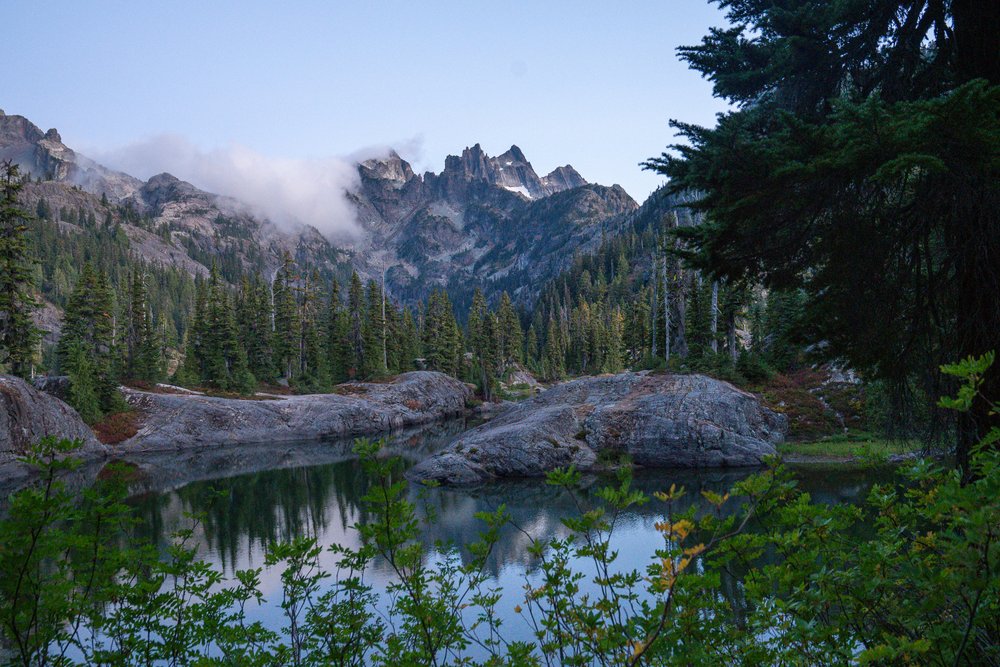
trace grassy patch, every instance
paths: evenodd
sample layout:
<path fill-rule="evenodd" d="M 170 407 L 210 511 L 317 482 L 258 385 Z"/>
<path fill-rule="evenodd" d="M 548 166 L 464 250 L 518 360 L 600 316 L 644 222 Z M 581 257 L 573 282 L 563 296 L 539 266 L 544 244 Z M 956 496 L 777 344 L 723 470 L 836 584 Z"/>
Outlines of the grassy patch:
<path fill-rule="evenodd" d="M 633 467 L 633 462 L 631 456 L 627 451 L 610 449 L 600 449 L 597 454 L 597 462 L 600 467 L 609 470 L 613 470 L 624 467 Z"/>
<path fill-rule="evenodd" d="M 107 415 L 91 426 L 98 439 L 105 444 L 117 444 L 134 436 L 138 430 L 139 414 L 134 411 L 123 411 Z"/>
<path fill-rule="evenodd" d="M 859 461 L 884 459 L 897 454 L 905 454 L 919 449 L 920 445 L 916 441 L 890 440 L 859 431 L 852 431 L 845 434 L 841 434 L 810 441 L 794 442 L 787 442 L 777 446 L 778 451 L 785 456 L 791 456 L 815 458 L 830 458 Z"/>
<path fill-rule="evenodd" d="M 767 407 L 788 416 L 788 439 L 792 441 L 813 442 L 829 436 L 836 436 L 845 427 L 859 426 L 861 421 L 860 410 L 861 400 L 859 387 L 846 385 L 823 385 L 828 376 L 822 371 L 807 368 L 784 374 L 776 374 L 762 384 L 745 387 L 761 398 Z"/>
<path fill-rule="evenodd" d="M 533 396 L 535 392 L 527 385 L 513 385 L 506 388 L 500 388 L 499 395 L 502 400 L 516 401 L 515 402 L 524 400 Z"/>

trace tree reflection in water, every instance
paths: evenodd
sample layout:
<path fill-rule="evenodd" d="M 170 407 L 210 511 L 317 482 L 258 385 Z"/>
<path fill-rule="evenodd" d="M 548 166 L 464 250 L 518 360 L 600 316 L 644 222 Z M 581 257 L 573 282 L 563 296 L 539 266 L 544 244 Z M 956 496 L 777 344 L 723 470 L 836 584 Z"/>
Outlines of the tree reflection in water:
<path fill-rule="evenodd" d="M 168 491 L 152 491 L 133 500 L 146 536 L 165 546 L 172 530 L 190 523 L 185 514 L 201 515 L 197 533 L 204 557 L 231 575 L 235 570 L 260 565 L 266 545 L 304 535 L 314 537 L 324 546 L 336 543 L 357 546 L 357 537 L 351 526 L 367 519 L 360 500 L 370 486 L 359 462 L 329 445 L 323 452 L 337 451 L 336 460 L 314 465 L 300 465 L 226 476 L 224 467 L 215 478 L 190 482 Z M 409 496 L 425 517 L 429 511 L 435 520 L 425 526 L 421 538 L 428 544 L 465 545 L 477 539 L 482 524 L 473 515 L 505 505 L 513 520 L 492 554 L 487 567 L 500 584 L 519 600 L 523 583 L 532 576 L 537 565 L 527 551 L 531 540 L 565 536 L 568 532 L 559 519 L 577 513 L 577 501 L 585 506 L 594 499 L 594 492 L 612 479 L 595 475 L 587 478 L 576 499 L 539 479 L 499 482 L 468 490 L 409 488 Z M 710 508 L 701 491 L 724 493 L 754 470 L 641 470 L 636 472 L 634 486 L 648 494 L 676 485 L 688 491 L 682 500 L 704 512 Z M 645 568 L 662 539 L 653 524 L 662 519 L 662 505 L 654 502 L 636 507 L 619 518 L 613 540 L 622 569 Z M 861 502 L 873 482 L 889 477 L 869 470 L 802 467 L 798 472 L 801 487 L 811 494 L 815 503 Z M 390 446 L 395 452 L 408 454 L 412 462 L 441 446 L 461 424 L 404 435 Z M 723 572 L 720 593 L 730 600 L 740 622 L 742 572 Z M 376 564 L 372 579 L 384 582 L 390 573 Z M 333 572 L 332 558 L 323 564 Z"/>

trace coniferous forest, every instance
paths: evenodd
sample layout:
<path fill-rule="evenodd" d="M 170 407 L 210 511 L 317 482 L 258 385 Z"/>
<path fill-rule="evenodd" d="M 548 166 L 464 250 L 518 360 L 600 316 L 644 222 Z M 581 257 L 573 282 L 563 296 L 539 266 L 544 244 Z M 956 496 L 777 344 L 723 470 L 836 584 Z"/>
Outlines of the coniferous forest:
<path fill-rule="evenodd" d="M 396 265 L 374 268 L 390 251 L 338 250 L 315 229 L 264 247 L 263 222 L 214 213 L 215 197 L 200 193 L 191 225 L 37 174 L 8 159 L 0 166 L 0 372 L 3 426 L 0 468 L 19 488 L 0 502 L 0 662 L 12 665 L 624 665 L 1000 665 L 1000 192 L 1000 3 L 970 0 L 842 1 L 713 0 L 727 22 L 676 53 L 726 105 L 711 126 L 671 119 L 676 144 L 652 146 L 640 168 L 662 177 L 661 186 L 639 205 L 620 188 L 589 184 L 569 165 L 539 177 L 516 146 L 492 159 L 477 145 L 420 177 L 394 152 L 353 165 L 348 201 L 374 238 L 394 219 L 408 236 Z M 49 433 L 27 443 L 25 415 L 47 404 L 86 437 Z M 140 185 L 148 199 L 166 195 L 156 187 L 195 188 L 163 174 Z M 337 427 L 304 444 L 296 427 L 330 417 Z M 544 217 L 546 196 L 558 199 L 545 229 L 519 229 Z M 35 146 L 62 144 L 57 132 L 36 130 Z M 49 205 L 48 193 L 77 197 L 80 206 Z M 556 268 L 532 273 L 529 257 L 546 257 Z"/>

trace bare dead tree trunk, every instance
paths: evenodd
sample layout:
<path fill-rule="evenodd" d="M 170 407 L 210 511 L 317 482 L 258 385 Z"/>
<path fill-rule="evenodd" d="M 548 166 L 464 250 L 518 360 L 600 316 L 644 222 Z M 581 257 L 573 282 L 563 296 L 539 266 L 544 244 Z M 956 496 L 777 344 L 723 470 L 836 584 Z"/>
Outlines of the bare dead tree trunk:
<path fill-rule="evenodd" d="M 659 264 L 654 262 L 651 301 L 651 353 L 654 358 L 657 356 L 657 327 L 658 311 L 657 286 L 659 279 Z"/>
<path fill-rule="evenodd" d="M 686 339 L 686 295 L 688 283 L 690 279 L 689 275 L 682 271 L 679 272 L 678 291 L 676 299 L 678 319 L 677 321 L 676 348 L 677 355 L 683 358 L 687 356 L 689 350 Z"/>
<path fill-rule="evenodd" d="M 663 303 L 665 324 L 664 331 L 664 357 L 668 363 L 670 359 L 670 331 L 671 323 L 670 300 L 670 276 L 668 272 L 668 263 L 666 251 L 664 252 L 663 263 L 664 286 Z"/>
<path fill-rule="evenodd" d="M 718 331 L 718 280 L 712 282 L 711 305 L 711 324 L 710 328 L 711 342 L 711 347 L 713 354 L 718 354 L 718 341 L 717 337 Z"/>
<path fill-rule="evenodd" d="M 726 321 L 727 331 L 726 333 L 728 350 L 732 363 L 736 364 L 738 357 L 736 330 L 736 308 L 730 308 L 727 314 Z"/>

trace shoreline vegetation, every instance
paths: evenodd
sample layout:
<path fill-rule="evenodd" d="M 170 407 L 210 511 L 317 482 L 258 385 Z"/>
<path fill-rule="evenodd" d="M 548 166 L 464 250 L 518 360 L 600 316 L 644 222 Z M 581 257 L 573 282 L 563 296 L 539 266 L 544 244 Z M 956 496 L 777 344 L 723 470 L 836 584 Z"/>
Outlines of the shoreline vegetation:
<path fill-rule="evenodd" d="M 78 465 L 69 456 L 77 443 L 47 438 L 25 457 L 41 470 L 41 482 L 13 496 L 9 515 L 0 521 L 0 568 L 11 575 L 0 579 L 0 644 L 11 664 L 393 665 L 535 666 L 581 664 L 993 664 L 1000 656 L 1000 550 L 994 533 L 1000 519 L 1000 454 L 983 446 L 973 451 L 974 480 L 965 482 L 950 468 L 919 461 L 885 484 L 875 484 L 862 505 L 814 503 L 783 466 L 775 464 L 738 482 L 726 493 L 702 490 L 694 505 L 679 502 L 687 491 L 674 485 L 648 495 L 634 487 L 628 469 L 619 470 L 615 482 L 591 494 L 581 493 L 582 476 L 571 468 L 552 471 L 545 481 L 572 499 L 577 509 L 562 519 L 566 537 L 532 537 L 528 551 L 535 573 L 520 593 L 498 588 L 486 564 L 506 528 L 524 531 L 503 506 L 476 515 L 483 526 L 475 543 L 431 547 L 422 540 L 422 529 L 438 516 L 425 498 L 410 499 L 399 460 L 382 456 L 385 442 L 358 440 L 354 449 L 371 479 L 355 529 L 360 538 L 358 546 L 332 545 L 326 554 L 315 538 L 300 536 L 268 546 L 262 566 L 226 575 L 198 555 L 199 516 L 174 534 L 165 551 L 142 542 L 124 498 L 129 471 L 106 475 L 80 498 L 65 489 L 55 473 Z M 662 517 L 654 524 L 660 542 L 644 569 L 621 564 L 611 542 L 621 514 L 649 502 Z M 967 381 L 957 396 L 941 403 L 962 412 L 977 398 L 981 373 L 992 359 L 980 358 L 945 369 Z M 506 639 L 498 604 L 516 599 L 515 611 L 533 631 L 527 640 Z M 255 619 L 254 609 L 279 597 L 279 630 Z M 388 578 L 384 593 L 365 575 L 378 566 Z M 742 583 L 727 593 L 724 573 Z M 264 586 L 279 573 L 277 591 Z"/>

